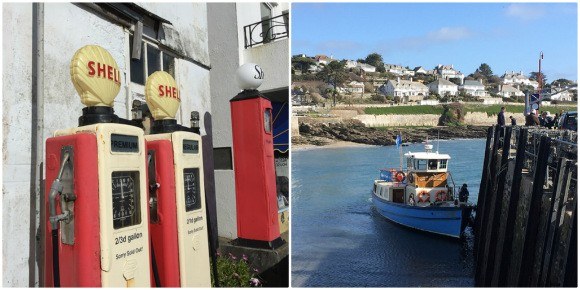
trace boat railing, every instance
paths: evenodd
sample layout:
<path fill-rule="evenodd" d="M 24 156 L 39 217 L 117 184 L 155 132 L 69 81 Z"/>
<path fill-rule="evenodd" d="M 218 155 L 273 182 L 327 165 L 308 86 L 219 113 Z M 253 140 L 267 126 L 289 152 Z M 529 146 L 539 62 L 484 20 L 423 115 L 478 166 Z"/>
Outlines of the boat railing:
<path fill-rule="evenodd" d="M 452 189 L 451 196 L 452 196 L 454 200 L 455 198 L 455 192 L 458 192 L 458 188 L 456 188 L 455 181 L 454 183 L 453 177 L 451 173 L 451 172 L 447 171 L 449 172 L 447 172 L 452 184 Z"/>

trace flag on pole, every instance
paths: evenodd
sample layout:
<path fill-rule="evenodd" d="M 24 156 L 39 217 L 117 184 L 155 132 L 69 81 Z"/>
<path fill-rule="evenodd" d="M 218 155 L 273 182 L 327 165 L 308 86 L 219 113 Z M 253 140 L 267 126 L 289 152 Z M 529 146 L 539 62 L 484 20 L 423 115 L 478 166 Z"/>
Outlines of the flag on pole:
<path fill-rule="evenodd" d="M 402 143 L 402 139 L 400 135 L 397 135 L 396 138 L 396 143 L 398 149 L 400 147 Z"/>

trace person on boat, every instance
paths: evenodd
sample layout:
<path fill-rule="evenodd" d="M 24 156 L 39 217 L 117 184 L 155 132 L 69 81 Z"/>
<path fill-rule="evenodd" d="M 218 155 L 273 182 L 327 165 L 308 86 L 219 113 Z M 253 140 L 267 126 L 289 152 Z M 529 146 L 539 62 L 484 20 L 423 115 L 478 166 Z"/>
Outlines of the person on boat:
<path fill-rule="evenodd" d="M 509 119 L 511 120 L 511 124 L 512 126 L 516 126 L 516 119 L 512 116 L 510 116 Z"/>
<path fill-rule="evenodd" d="M 469 197 L 469 192 L 467 188 L 467 184 L 464 183 L 461 188 L 459 194 L 459 201 L 462 202 L 467 202 Z"/>
<path fill-rule="evenodd" d="M 497 125 L 501 126 L 505 126 L 505 107 L 501 107 L 500 112 L 498 114 L 497 121 Z"/>

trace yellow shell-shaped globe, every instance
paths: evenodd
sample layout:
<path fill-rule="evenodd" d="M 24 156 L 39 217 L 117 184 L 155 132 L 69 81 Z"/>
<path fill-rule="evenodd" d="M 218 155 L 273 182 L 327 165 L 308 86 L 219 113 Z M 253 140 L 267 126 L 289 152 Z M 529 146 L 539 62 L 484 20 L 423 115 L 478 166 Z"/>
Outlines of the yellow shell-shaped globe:
<path fill-rule="evenodd" d="M 145 98 L 152 115 L 155 120 L 174 119 L 178 108 L 180 104 L 180 94 L 175 80 L 171 75 L 164 71 L 157 71 L 148 77 L 145 86 Z"/>
<path fill-rule="evenodd" d="M 118 94 L 121 86 L 120 72 L 117 64 L 112 56 L 108 51 L 101 47 L 96 45 L 87 45 L 78 50 L 73 57 L 71 61 L 70 68 L 71 79 L 80 97 L 83 104 L 87 106 L 112 106 L 115 98 Z"/>

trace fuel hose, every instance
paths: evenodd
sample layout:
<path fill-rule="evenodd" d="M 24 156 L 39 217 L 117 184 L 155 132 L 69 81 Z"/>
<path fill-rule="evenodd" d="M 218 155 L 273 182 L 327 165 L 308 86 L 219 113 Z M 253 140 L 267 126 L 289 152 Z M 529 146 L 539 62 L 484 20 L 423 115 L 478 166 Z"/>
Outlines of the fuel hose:
<path fill-rule="evenodd" d="M 59 244 L 58 235 L 58 229 L 53 229 L 52 231 L 52 235 L 53 257 L 53 281 L 54 287 L 60 287 L 60 282 L 59 263 L 59 252 L 58 248 Z"/>

